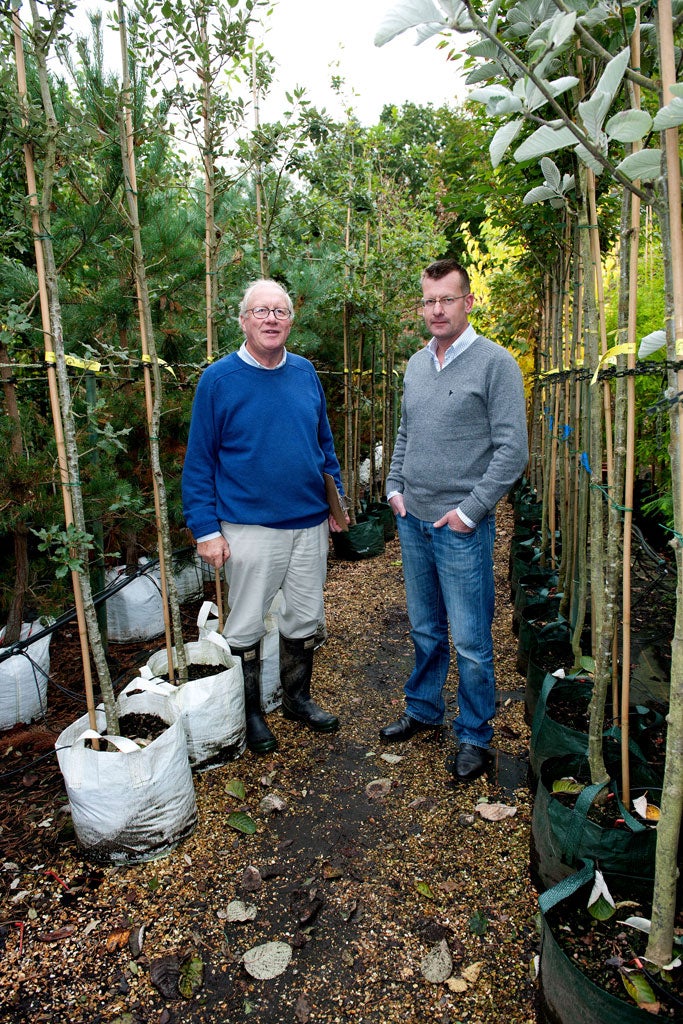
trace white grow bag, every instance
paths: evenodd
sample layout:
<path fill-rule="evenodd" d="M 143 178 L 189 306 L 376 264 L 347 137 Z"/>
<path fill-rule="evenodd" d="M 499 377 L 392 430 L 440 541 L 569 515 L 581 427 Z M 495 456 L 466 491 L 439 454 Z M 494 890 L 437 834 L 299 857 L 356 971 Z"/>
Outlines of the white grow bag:
<path fill-rule="evenodd" d="M 279 633 L 276 613 L 282 596 L 278 593 L 265 619 L 266 633 L 262 640 L 261 652 L 262 662 L 261 685 L 261 701 L 263 713 L 268 714 L 280 706 L 282 701 L 282 690 L 279 669 Z M 218 630 L 218 608 L 208 600 L 201 606 L 197 621 L 200 639 Z"/>
<path fill-rule="evenodd" d="M 122 694 L 117 703 L 118 714 L 153 714 L 169 726 L 145 748 L 126 738 L 102 736 L 107 726 L 102 706 L 96 710 L 97 732 L 91 730 L 87 713 L 63 731 L 55 744 L 60 767 L 64 779 L 77 839 L 86 854 L 96 861 L 120 865 L 133 864 L 165 856 L 193 831 L 197 823 L 197 807 L 184 730 L 177 709 L 162 695 L 148 693 Z M 99 737 L 101 750 L 95 750 L 85 745 L 87 740 Z M 117 747 L 116 751 L 106 750 L 107 740 Z"/>
<path fill-rule="evenodd" d="M 153 568 L 127 583 L 122 589 L 111 595 L 106 601 L 108 638 L 113 642 L 124 643 L 155 638 L 165 632 L 160 566 L 156 564 Z M 202 574 L 196 562 L 192 561 L 181 564 L 174 561 L 174 576 L 180 604 L 202 599 L 203 595 Z M 126 574 L 126 566 L 119 566 L 106 572 L 106 585 L 113 584 Z M 149 560 L 141 558 L 138 563 L 143 569 Z"/>
<path fill-rule="evenodd" d="M 241 662 L 231 655 L 229 646 L 223 637 L 214 632 L 196 642 L 184 644 L 188 664 L 215 666 L 215 674 L 195 679 L 178 686 L 157 677 L 168 676 L 168 659 L 166 650 L 157 651 L 140 670 L 140 677 L 127 685 L 124 692 L 146 689 L 161 695 L 172 703 L 180 716 L 185 733 L 190 765 L 201 770 L 226 764 L 243 754 L 246 748 L 246 725 L 243 680 Z M 174 667 L 178 664 L 174 647 L 173 651 Z"/>
<path fill-rule="evenodd" d="M 162 599 L 159 578 L 150 573 L 135 578 L 106 600 L 108 639 L 113 642 L 124 643 L 150 639 L 163 634 L 165 630 Z M 106 572 L 106 582 L 109 586 L 126 574 L 126 566 L 120 566 Z"/>
<path fill-rule="evenodd" d="M 50 654 L 49 650 L 52 634 L 48 634 L 32 643 L 25 650 L 0 661 L 0 730 L 6 730 L 18 723 L 30 723 L 33 719 L 43 716 L 47 707 L 47 692 L 50 663 Z M 44 627 L 39 621 L 31 623 L 22 623 L 20 638 L 23 641 L 43 631 Z M 0 643 L 4 637 L 5 631 L 4 627 L 0 632 Z M 8 649 L 0 647 L 0 653 Z"/>

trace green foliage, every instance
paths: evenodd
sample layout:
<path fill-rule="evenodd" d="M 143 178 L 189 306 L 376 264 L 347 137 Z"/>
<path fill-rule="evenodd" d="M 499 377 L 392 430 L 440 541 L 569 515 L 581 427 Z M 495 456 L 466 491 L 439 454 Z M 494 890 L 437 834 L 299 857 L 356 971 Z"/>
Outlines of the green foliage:
<path fill-rule="evenodd" d="M 33 534 L 39 538 L 38 550 L 47 552 L 51 560 L 56 566 L 55 574 L 59 579 L 71 572 L 83 573 L 86 569 L 84 553 L 94 548 L 92 534 L 79 531 L 73 524 L 69 524 L 65 529 L 55 525 L 48 529 L 32 530 Z"/>

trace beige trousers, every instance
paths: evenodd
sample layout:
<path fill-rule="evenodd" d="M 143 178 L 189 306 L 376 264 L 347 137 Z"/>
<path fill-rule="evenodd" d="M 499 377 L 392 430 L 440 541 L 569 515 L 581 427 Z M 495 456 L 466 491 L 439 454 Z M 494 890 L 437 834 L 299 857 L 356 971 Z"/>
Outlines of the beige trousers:
<path fill-rule="evenodd" d="M 278 591 L 282 592 L 277 613 L 279 630 L 288 639 L 297 639 L 314 635 L 324 616 L 323 589 L 326 577 L 329 530 L 327 520 L 315 527 L 296 530 L 274 529 L 262 526 L 233 524 L 223 521 L 220 527 L 230 548 L 230 557 L 224 566 L 229 590 L 228 596 L 229 612 L 223 633 L 230 645 L 239 648 L 251 646 L 263 637 L 266 631 L 264 620 Z"/>

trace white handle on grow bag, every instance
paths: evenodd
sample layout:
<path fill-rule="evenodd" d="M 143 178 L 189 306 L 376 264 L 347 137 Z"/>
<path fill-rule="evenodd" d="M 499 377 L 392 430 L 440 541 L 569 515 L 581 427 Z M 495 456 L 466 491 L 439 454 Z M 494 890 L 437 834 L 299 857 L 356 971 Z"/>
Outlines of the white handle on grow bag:
<path fill-rule="evenodd" d="M 145 665 L 139 677 L 136 677 L 127 684 L 121 693 L 128 695 L 136 691 L 142 691 L 161 694 L 164 696 L 170 696 L 177 693 L 178 688 L 167 681 L 151 675 L 151 670 Z M 143 675 L 143 670 L 150 674 Z"/>
<path fill-rule="evenodd" d="M 218 619 L 219 613 L 217 606 L 210 601 L 205 601 L 202 605 L 199 612 L 197 620 L 197 624 L 200 629 L 204 628 L 210 616 L 214 618 Z"/>
<path fill-rule="evenodd" d="M 227 641 L 223 635 L 215 631 L 210 631 L 205 635 L 203 639 L 211 642 L 229 654 L 231 654 L 231 650 Z"/>
<path fill-rule="evenodd" d="M 72 746 L 83 745 L 87 739 L 96 739 L 114 745 L 120 752 L 128 754 L 135 752 L 139 752 L 141 748 L 133 741 L 125 737 L 117 736 L 104 736 L 92 729 L 87 729 L 78 737 L 74 741 Z"/>

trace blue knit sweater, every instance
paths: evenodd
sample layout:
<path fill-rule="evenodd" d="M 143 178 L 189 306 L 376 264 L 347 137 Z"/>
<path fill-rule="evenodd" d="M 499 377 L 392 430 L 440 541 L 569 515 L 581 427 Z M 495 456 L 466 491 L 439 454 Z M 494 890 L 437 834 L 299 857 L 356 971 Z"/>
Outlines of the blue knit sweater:
<path fill-rule="evenodd" d="M 329 514 L 322 472 L 330 473 L 342 491 L 340 471 L 326 409 L 325 395 L 313 365 L 305 358 L 289 353 L 283 366 L 267 370 L 249 365 L 234 352 L 206 368 L 200 379 L 194 400 L 188 445 L 182 476 L 183 501 L 186 523 L 195 538 L 219 531 L 221 520 L 241 524 L 253 524 L 283 529 L 301 529 L 321 524 Z"/>

